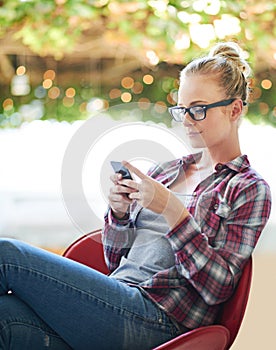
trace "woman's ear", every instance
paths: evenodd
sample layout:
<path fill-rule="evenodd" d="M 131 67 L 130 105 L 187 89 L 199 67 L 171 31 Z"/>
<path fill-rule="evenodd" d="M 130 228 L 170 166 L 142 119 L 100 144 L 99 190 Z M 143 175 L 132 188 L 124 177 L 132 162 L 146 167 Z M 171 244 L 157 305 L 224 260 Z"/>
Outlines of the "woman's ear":
<path fill-rule="evenodd" d="M 243 103 L 241 99 L 236 99 L 232 104 L 231 116 L 231 120 L 233 120 L 234 121 L 239 119 L 242 113 L 243 109 Z"/>

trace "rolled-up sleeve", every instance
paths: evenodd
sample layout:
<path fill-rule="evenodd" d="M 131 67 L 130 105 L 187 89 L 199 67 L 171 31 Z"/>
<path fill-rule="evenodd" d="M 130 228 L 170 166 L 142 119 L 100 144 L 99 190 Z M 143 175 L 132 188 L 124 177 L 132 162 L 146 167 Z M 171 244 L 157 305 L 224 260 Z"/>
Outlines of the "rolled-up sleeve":
<path fill-rule="evenodd" d="M 102 232 L 102 240 L 104 248 L 104 254 L 106 263 L 108 267 L 111 272 L 115 270 L 118 266 L 120 262 L 122 256 L 126 256 L 133 242 L 134 226 L 131 217 L 121 220 L 115 218 L 112 214 L 111 208 L 107 209 L 104 219 L 105 223 Z"/>

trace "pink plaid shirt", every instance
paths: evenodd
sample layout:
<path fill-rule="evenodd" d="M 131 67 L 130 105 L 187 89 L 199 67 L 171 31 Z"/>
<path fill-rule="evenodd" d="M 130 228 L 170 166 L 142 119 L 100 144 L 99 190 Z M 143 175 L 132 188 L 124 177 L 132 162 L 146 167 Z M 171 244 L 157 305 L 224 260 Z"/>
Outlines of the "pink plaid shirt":
<path fill-rule="evenodd" d="M 172 318 L 179 324 L 191 329 L 204 325 L 214 324 L 221 304 L 230 297 L 237 284 L 242 272 L 243 266 L 251 254 L 270 215 L 271 203 L 271 196 L 268 184 L 250 166 L 247 156 L 243 155 L 225 164 L 217 164 L 214 172 L 200 183 L 192 194 L 187 208 L 190 214 L 185 220 L 172 230 L 167 232 L 166 237 L 169 241 L 175 257 L 175 265 L 165 270 L 159 271 L 146 281 L 141 282 L 138 286 Z M 118 266 L 122 256 L 126 256 L 131 248 L 132 239 L 135 228 L 135 219 L 140 208 L 134 203 L 131 207 L 129 220 L 116 220 L 109 209 L 105 216 L 105 225 L 103 231 L 103 241 L 106 260 L 110 271 L 114 271 Z M 168 186 L 174 182 L 178 175 L 181 167 L 185 170 L 202 154 L 196 154 L 162 164 L 150 171 L 149 175 Z"/>

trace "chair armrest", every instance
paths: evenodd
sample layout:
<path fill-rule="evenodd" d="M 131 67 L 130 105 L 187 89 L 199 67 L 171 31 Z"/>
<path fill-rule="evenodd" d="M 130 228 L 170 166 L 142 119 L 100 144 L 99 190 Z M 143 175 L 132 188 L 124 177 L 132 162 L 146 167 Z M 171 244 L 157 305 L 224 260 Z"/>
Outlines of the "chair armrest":
<path fill-rule="evenodd" d="M 229 341 L 230 335 L 228 329 L 223 326 L 219 325 L 213 325 L 209 326 L 201 327 L 180 335 L 177 337 L 153 349 L 154 350 L 223 350 L 227 349 L 227 345 Z"/>

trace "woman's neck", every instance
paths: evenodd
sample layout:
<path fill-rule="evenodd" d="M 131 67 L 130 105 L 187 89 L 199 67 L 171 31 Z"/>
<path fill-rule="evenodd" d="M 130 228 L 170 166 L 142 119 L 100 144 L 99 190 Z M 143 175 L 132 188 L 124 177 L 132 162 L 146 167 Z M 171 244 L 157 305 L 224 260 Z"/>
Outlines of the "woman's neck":
<path fill-rule="evenodd" d="M 208 159 L 209 157 L 209 162 L 211 162 L 214 168 L 216 164 L 221 163 L 226 163 L 233 160 L 234 159 L 241 155 L 241 151 L 239 141 L 235 139 L 235 142 L 229 142 L 225 141 L 225 143 L 219 147 L 215 147 L 212 149 L 205 149 L 205 152 L 208 154 L 204 156 Z"/>

